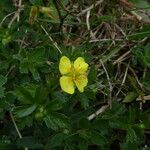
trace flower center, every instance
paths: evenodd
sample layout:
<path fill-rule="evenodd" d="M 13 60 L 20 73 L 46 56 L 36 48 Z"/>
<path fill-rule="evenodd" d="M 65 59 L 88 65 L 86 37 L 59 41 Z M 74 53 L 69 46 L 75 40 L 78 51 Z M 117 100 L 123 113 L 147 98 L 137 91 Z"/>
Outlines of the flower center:
<path fill-rule="evenodd" d="M 73 66 L 72 65 L 71 72 L 71 76 L 73 80 L 75 80 L 77 76 L 77 74 L 78 74 Z"/>
<path fill-rule="evenodd" d="M 78 81 L 80 78 L 80 76 L 85 75 L 86 75 L 86 72 L 83 73 L 80 68 L 74 68 L 74 67 L 73 63 L 72 66 L 68 72 L 70 72 L 65 75 L 71 77 L 73 82 Z"/>

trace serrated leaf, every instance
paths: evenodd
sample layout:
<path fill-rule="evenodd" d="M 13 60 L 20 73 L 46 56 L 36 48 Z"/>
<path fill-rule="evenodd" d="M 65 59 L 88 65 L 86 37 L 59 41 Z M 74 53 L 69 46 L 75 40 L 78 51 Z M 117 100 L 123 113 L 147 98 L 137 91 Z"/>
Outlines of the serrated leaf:
<path fill-rule="evenodd" d="M 92 143 L 100 146 L 107 144 L 107 141 L 104 136 L 102 136 L 99 132 L 93 131 L 91 131 L 90 134 L 91 138 L 90 139 Z"/>
<path fill-rule="evenodd" d="M 84 129 L 86 130 L 81 130 L 77 133 L 79 133 L 80 137 L 84 138 L 86 140 L 90 140 L 93 144 L 101 146 L 106 144 L 107 142 L 107 141 L 103 135 L 102 136 L 99 132 L 92 130 L 90 130 L 86 129 L 88 130 Z"/>
<path fill-rule="evenodd" d="M 115 101 L 113 101 L 112 106 L 112 108 L 106 111 L 103 117 L 104 120 L 105 118 L 108 119 L 106 118 L 116 117 L 125 113 L 126 109 L 124 105 L 119 103 Z"/>
<path fill-rule="evenodd" d="M 5 88 L 4 87 L 0 87 L 0 97 L 1 99 L 4 95 Z"/>
<path fill-rule="evenodd" d="M 126 139 L 127 143 L 131 142 L 132 143 L 136 142 L 137 140 L 137 136 L 135 132 L 132 128 L 129 128 L 127 132 Z"/>
<path fill-rule="evenodd" d="M 33 51 L 28 51 L 25 56 L 22 53 L 22 59 L 20 59 L 20 72 L 22 73 L 26 73 L 31 72 L 34 78 L 34 79 L 38 81 L 40 79 L 40 75 L 37 69 L 40 67 L 42 67 L 45 62 L 45 60 L 44 56 L 45 50 L 44 48 L 39 48 L 41 49 L 37 49 Z"/>
<path fill-rule="evenodd" d="M 86 140 L 90 139 L 91 135 L 89 134 L 89 130 L 87 129 L 83 129 L 78 131 L 80 137 Z"/>
<path fill-rule="evenodd" d="M 7 78 L 5 76 L 1 75 L 0 76 L 0 86 L 2 86 L 7 82 Z"/>
<path fill-rule="evenodd" d="M 50 148 L 56 147 L 61 145 L 63 142 L 67 137 L 67 135 L 63 133 L 60 133 L 53 135 L 48 142 L 48 143 L 47 147 Z"/>
<path fill-rule="evenodd" d="M 54 113 L 54 112 L 48 115 L 48 116 L 44 118 L 46 124 L 48 128 L 50 128 L 54 130 L 58 130 L 60 128 L 68 128 L 69 126 L 69 121 L 67 117 L 63 114 L 59 113 Z"/>

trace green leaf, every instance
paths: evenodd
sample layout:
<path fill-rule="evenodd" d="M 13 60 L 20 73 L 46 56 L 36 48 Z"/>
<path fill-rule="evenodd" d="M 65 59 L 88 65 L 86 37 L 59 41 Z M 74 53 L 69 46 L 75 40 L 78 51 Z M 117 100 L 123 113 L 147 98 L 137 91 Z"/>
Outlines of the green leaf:
<path fill-rule="evenodd" d="M 47 147 L 50 148 L 56 147 L 61 145 L 61 143 L 62 145 L 64 141 L 67 137 L 67 135 L 63 133 L 59 133 L 54 135 L 53 135 L 49 141 L 48 140 L 48 144 Z"/>
<path fill-rule="evenodd" d="M 144 28 L 143 26 L 143 29 L 136 33 L 134 33 L 130 35 L 126 36 L 131 40 L 138 40 L 142 39 L 146 37 L 150 37 L 150 35 L 149 26 L 145 26 Z"/>
<path fill-rule="evenodd" d="M 2 75 L 0 75 L 0 86 L 2 86 L 7 82 L 7 78 Z"/>
<path fill-rule="evenodd" d="M 107 141 L 104 136 L 102 136 L 99 132 L 93 131 L 91 131 L 90 134 L 91 137 L 90 138 L 91 142 L 96 145 L 102 146 L 108 143 L 107 142 Z"/>
<path fill-rule="evenodd" d="M 134 0 L 128 0 L 135 4 L 138 8 L 140 7 L 141 8 L 145 8 L 150 7 L 150 3 L 149 5 L 148 1 Z"/>
<path fill-rule="evenodd" d="M 87 150 L 88 149 L 88 145 L 87 141 L 83 140 L 80 140 L 79 143 L 79 150 Z"/>
<path fill-rule="evenodd" d="M 27 51 L 25 55 L 21 54 L 22 55 L 22 59 L 20 59 L 20 71 L 21 73 L 25 73 L 28 74 L 26 73 L 31 72 L 33 76 L 34 79 L 38 81 L 40 79 L 40 75 L 38 71 L 38 67 L 39 68 L 43 67 L 44 62 L 45 64 L 44 52 L 45 54 L 45 50 L 44 48 L 40 48 L 32 51 Z"/>
<path fill-rule="evenodd" d="M 78 132 L 80 137 L 84 138 L 86 140 L 90 140 L 93 144 L 101 146 L 107 144 L 107 141 L 103 135 L 102 136 L 99 132 L 92 130 L 87 130 L 89 129 L 85 130 L 87 129 L 83 130 L 79 130 L 79 132 Z"/>
<path fill-rule="evenodd" d="M 30 65 L 29 69 L 33 76 L 35 80 L 38 80 L 36 81 L 40 80 L 40 75 L 37 70 L 37 69 L 31 66 Z"/>
<path fill-rule="evenodd" d="M 48 116 L 44 118 L 46 124 L 48 128 L 50 128 L 54 130 L 58 130 L 60 128 L 68 128 L 69 126 L 69 122 L 68 118 L 63 114 L 54 112 L 48 115 Z"/>
<path fill-rule="evenodd" d="M 137 45 L 136 47 L 132 48 L 132 52 L 134 57 L 133 58 L 134 63 L 137 65 L 148 67 L 150 68 L 150 48 L 149 50 L 150 44 L 146 44 L 148 45 Z"/>
<path fill-rule="evenodd" d="M 45 88 L 41 86 L 39 86 L 36 90 L 34 100 L 35 98 L 34 102 L 35 100 L 35 103 L 40 104 L 42 104 L 46 102 L 47 97 L 48 93 L 46 89 L 47 88 Z"/>
<path fill-rule="evenodd" d="M 107 110 L 104 115 L 103 118 L 103 119 L 107 118 L 106 119 L 113 117 L 116 117 L 121 115 L 125 113 L 126 109 L 124 105 L 119 103 L 120 102 L 113 101 L 112 106 L 112 108 Z"/>
<path fill-rule="evenodd" d="M 95 67 L 91 67 L 89 71 L 88 78 L 88 84 L 90 84 L 94 82 L 97 76 L 97 72 Z"/>
<path fill-rule="evenodd" d="M 71 115 L 71 121 L 72 123 L 79 122 L 79 120 L 81 120 L 83 118 L 87 117 L 91 114 L 92 114 L 94 110 L 91 108 L 89 109 L 85 109 L 87 110 L 77 112 Z"/>
<path fill-rule="evenodd" d="M 28 63 L 26 62 L 22 62 L 21 61 L 20 66 L 19 68 L 21 73 L 27 74 L 29 72 L 28 69 Z"/>
<path fill-rule="evenodd" d="M 138 144 L 137 143 L 133 143 L 129 142 L 129 143 L 126 142 L 121 145 L 121 150 L 132 150 L 130 149 L 134 150 L 138 150 L 139 148 L 138 149 Z M 145 150 L 145 149 L 144 148 L 144 150 Z"/>
<path fill-rule="evenodd" d="M 89 129 L 83 129 L 78 131 L 80 137 L 86 140 L 90 139 L 91 135 L 90 134 Z"/>
<path fill-rule="evenodd" d="M 103 135 L 108 134 L 109 134 L 110 130 L 111 130 L 110 125 L 108 120 L 103 119 L 99 117 L 100 118 L 96 118 L 98 119 L 94 120 L 93 124 L 93 128 L 99 130 Z"/>
<path fill-rule="evenodd" d="M 137 136 L 135 132 L 132 128 L 129 128 L 127 132 L 126 139 L 127 143 L 131 142 L 132 143 L 136 142 L 137 140 Z"/>
<path fill-rule="evenodd" d="M 76 145 L 72 143 L 69 143 L 65 145 L 64 150 L 76 150 Z"/>
<path fill-rule="evenodd" d="M 108 61 L 117 54 L 120 50 L 121 49 L 117 47 L 117 48 L 112 49 L 109 54 L 105 55 L 102 59 L 103 64 L 104 63 Z"/>
<path fill-rule="evenodd" d="M 109 122 L 109 126 L 114 129 L 118 129 L 119 128 L 120 129 L 127 130 L 129 127 L 130 126 L 127 121 L 127 117 L 123 118 L 125 117 L 121 117 L 118 119 L 119 118 L 113 119 L 113 120 Z"/>
<path fill-rule="evenodd" d="M 1 143 L 0 141 L 0 150 L 16 150 L 16 146 L 14 144 L 10 143 Z"/>
<path fill-rule="evenodd" d="M 5 89 L 4 87 L 0 87 L 0 98 L 4 97 L 4 93 Z"/>
<path fill-rule="evenodd" d="M 141 39 L 145 37 L 150 37 L 150 31 L 144 31 L 146 32 L 141 32 L 135 33 L 131 35 L 128 35 L 128 38 L 131 40 L 137 40 Z"/>
<path fill-rule="evenodd" d="M 32 96 L 29 91 L 28 91 L 23 87 L 18 87 L 17 90 L 21 95 L 22 96 L 21 100 L 20 98 L 17 100 L 20 100 L 25 103 L 30 104 L 32 104 L 34 102 L 34 98 Z"/>
<path fill-rule="evenodd" d="M 80 102 L 82 107 L 85 109 L 87 109 L 89 106 L 89 100 L 87 96 L 83 93 L 82 94 L 80 93 L 77 94 L 77 100 L 78 98 Z"/>
<path fill-rule="evenodd" d="M 19 148 L 20 147 L 25 148 L 25 147 L 29 149 L 43 149 L 44 145 L 43 147 L 43 144 L 39 143 L 40 142 L 36 139 L 34 138 L 36 137 L 24 137 L 22 138 L 17 140 L 17 144 Z"/>
<path fill-rule="evenodd" d="M 59 100 L 53 100 L 51 101 L 50 101 L 46 107 L 46 109 L 50 114 L 52 111 L 56 111 L 61 109 L 63 105 L 63 102 Z"/>
<path fill-rule="evenodd" d="M 15 113 L 16 113 L 17 117 L 22 118 L 20 117 L 25 117 L 29 115 L 34 112 L 37 106 L 36 105 L 32 105 L 32 106 L 29 107 L 29 106 L 18 108 Z"/>
<path fill-rule="evenodd" d="M 127 93 L 127 94 L 123 101 L 125 103 L 129 103 L 136 99 L 138 96 L 139 95 L 135 92 L 131 92 Z"/>

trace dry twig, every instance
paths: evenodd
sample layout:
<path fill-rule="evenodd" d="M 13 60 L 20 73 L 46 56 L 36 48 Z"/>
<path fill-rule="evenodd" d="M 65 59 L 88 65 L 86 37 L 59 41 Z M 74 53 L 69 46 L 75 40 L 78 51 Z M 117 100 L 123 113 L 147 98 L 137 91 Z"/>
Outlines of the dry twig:
<path fill-rule="evenodd" d="M 48 33 L 45 28 L 41 25 L 41 27 L 46 34 L 49 38 L 50 40 L 59 52 L 61 55 L 62 53 L 59 47 L 58 46 L 58 45 L 52 38 Z"/>
<path fill-rule="evenodd" d="M 112 104 L 112 90 L 113 88 L 111 83 L 110 78 L 108 74 L 107 70 L 104 65 L 101 59 L 100 61 L 104 70 L 106 74 L 107 79 L 109 84 L 109 88 L 110 92 L 109 97 L 110 98 L 108 103 L 110 106 L 111 108 Z"/>
<path fill-rule="evenodd" d="M 78 17 L 83 15 L 90 10 L 99 5 L 102 3 L 103 3 L 104 0 L 100 0 L 98 1 L 94 4 L 93 4 L 89 7 L 83 10 L 82 11 L 82 12 L 77 15 Z"/>
<path fill-rule="evenodd" d="M 10 116 L 15 128 L 18 135 L 21 140 L 22 138 L 22 136 L 16 123 L 13 115 L 11 111 L 10 113 Z M 27 150 L 29 149 L 25 147 L 25 150 Z"/>
<path fill-rule="evenodd" d="M 17 20 L 19 23 L 20 13 L 23 9 L 22 0 L 19 0 L 18 7 L 17 5 L 18 8 L 10 22 L 9 21 L 8 28 L 10 28 L 13 22 L 17 19 Z"/>
<path fill-rule="evenodd" d="M 89 116 L 88 119 L 88 120 L 92 120 L 93 119 L 97 116 L 104 112 L 109 106 L 110 105 L 105 105 L 103 106 L 94 113 Z"/>

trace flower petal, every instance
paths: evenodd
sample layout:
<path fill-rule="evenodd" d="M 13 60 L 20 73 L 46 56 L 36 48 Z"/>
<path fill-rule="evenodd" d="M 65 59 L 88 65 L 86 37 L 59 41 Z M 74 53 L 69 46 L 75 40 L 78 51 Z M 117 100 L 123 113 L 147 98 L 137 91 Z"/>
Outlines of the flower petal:
<path fill-rule="evenodd" d="M 64 76 L 63 75 L 60 79 L 60 85 L 63 91 L 67 92 L 65 93 L 73 94 L 75 89 L 74 84 L 72 80 L 72 77 Z"/>
<path fill-rule="evenodd" d="M 88 65 L 85 61 L 84 58 L 80 57 L 78 57 L 74 62 L 74 66 L 76 73 L 80 74 L 84 74 L 88 69 Z"/>
<path fill-rule="evenodd" d="M 86 87 L 88 82 L 87 76 L 83 75 L 81 75 L 77 77 L 74 81 L 77 87 L 80 92 L 84 92 L 85 85 Z"/>
<path fill-rule="evenodd" d="M 59 70 L 62 75 L 69 73 L 70 73 L 71 69 L 71 63 L 68 57 L 64 56 L 62 56 L 60 60 L 59 66 Z"/>

